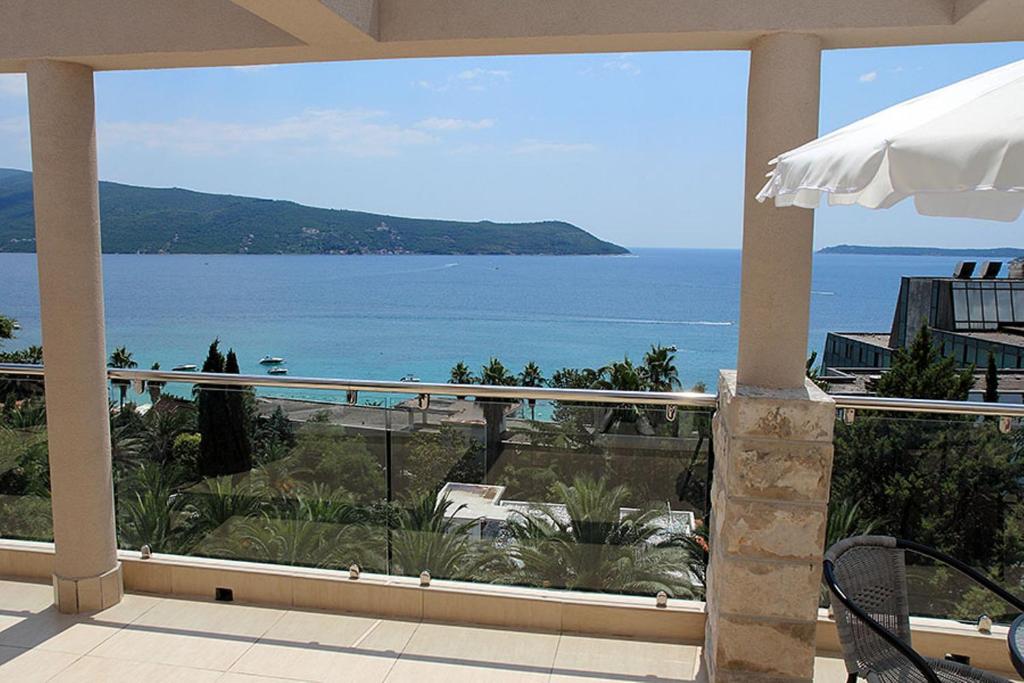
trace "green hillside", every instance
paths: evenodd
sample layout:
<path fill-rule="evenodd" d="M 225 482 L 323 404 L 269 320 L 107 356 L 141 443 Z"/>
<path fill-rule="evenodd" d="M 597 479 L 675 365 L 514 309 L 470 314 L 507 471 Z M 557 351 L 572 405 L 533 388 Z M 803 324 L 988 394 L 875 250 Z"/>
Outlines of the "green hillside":
<path fill-rule="evenodd" d="M 625 248 L 601 240 L 568 222 L 552 221 L 519 224 L 415 219 L 360 212 L 309 207 L 292 202 L 203 193 L 175 188 L 149 188 L 101 181 L 100 194 L 103 252 L 108 253 L 151 253 L 350 254 L 355 253 L 490 254 L 628 254 Z M 35 250 L 31 173 L 18 170 L 0 168 L 0 252 L 31 252 Z"/>

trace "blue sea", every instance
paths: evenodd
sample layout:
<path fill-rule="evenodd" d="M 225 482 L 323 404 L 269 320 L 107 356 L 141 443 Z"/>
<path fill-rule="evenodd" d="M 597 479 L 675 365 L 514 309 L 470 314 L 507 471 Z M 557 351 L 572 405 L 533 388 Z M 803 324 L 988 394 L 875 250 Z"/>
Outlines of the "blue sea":
<path fill-rule="evenodd" d="M 562 366 L 599 366 L 625 356 L 638 360 L 652 343 L 678 346 L 677 363 L 686 387 L 702 381 L 712 388 L 719 368 L 734 368 L 737 348 L 740 254 L 738 250 L 636 249 L 633 255 L 617 257 L 551 256 L 383 256 L 109 255 L 104 257 L 107 346 L 126 345 L 143 369 L 158 361 L 165 370 L 182 363 L 201 364 L 210 341 L 216 337 L 237 352 L 243 372 L 262 373 L 258 360 L 266 354 L 285 356 L 290 375 L 395 380 L 411 373 L 424 381 L 445 381 L 451 365 L 462 360 L 476 370 L 493 355 L 517 372 L 528 361 L 536 361 L 547 376 Z M 827 331 L 888 331 L 901 275 L 951 275 L 956 258 L 818 254 L 815 258 L 809 348 L 821 350 Z M 0 254 L 0 311 L 22 323 L 17 339 L 5 348 L 41 343 L 35 255 Z"/>

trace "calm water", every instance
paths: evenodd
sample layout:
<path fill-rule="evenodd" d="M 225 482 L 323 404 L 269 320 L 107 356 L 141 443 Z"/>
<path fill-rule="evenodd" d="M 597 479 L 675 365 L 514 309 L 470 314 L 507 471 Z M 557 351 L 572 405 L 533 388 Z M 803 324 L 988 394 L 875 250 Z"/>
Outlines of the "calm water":
<path fill-rule="evenodd" d="M 719 368 L 736 366 L 740 252 L 728 250 L 639 250 L 630 257 L 442 256 L 183 256 L 110 255 L 104 258 L 108 346 L 127 345 L 142 368 L 158 360 L 165 369 L 181 363 L 201 363 L 214 336 L 237 351 L 243 372 L 263 372 L 257 361 L 264 354 L 284 356 L 291 375 L 392 379 L 411 373 L 426 381 L 444 381 L 451 365 L 462 359 L 475 369 L 495 355 L 517 371 L 530 359 L 539 363 L 546 375 L 562 366 L 598 366 L 627 354 L 637 360 L 652 342 L 678 345 L 677 360 L 684 383 L 714 382 Z M 820 255 L 815 259 L 810 347 L 820 350 L 827 331 L 888 330 L 901 275 L 950 275 L 956 258 Z M 40 342 L 35 255 L 0 254 L 0 311 L 22 322 L 18 340 L 6 348 Z"/>

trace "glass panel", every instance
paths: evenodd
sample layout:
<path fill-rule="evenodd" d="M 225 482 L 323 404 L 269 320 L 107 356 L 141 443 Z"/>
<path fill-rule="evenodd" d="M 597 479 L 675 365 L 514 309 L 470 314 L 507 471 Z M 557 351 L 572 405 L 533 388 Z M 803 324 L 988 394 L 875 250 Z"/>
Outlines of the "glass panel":
<path fill-rule="evenodd" d="M 967 293 L 964 285 L 953 284 L 954 317 L 956 322 L 964 322 L 968 320 L 969 316 L 968 312 Z"/>
<path fill-rule="evenodd" d="M 702 599 L 707 554 L 704 528 L 711 443 L 709 411 L 680 411 L 672 417 L 661 407 L 606 406 L 544 402 L 479 401 L 435 396 L 425 409 L 414 399 L 394 401 L 392 486 L 397 509 L 392 541 L 393 573 L 416 576 L 426 569 L 434 577 L 560 589 L 651 595 L 663 590 L 676 597 Z"/>
<path fill-rule="evenodd" d="M 1005 288 L 1001 288 L 997 290 L 997 297 L 998 319 L 1001 322 L 1013 322 L 1013 315 L 1011 301 L 1011 291 Z"/>
<path fill-rule="evenodd" d="M 0 376 L 0 537 L 7 538 L 46 541 L 52 540 L 52 526 L 45 404 L 42 381 L 38 379 Z"/>
<path fill-rule="evenodd" d="M 976 287 L 972 287 L 967 290 L 968 300 L 968 317 L 973 322 L 980 322 L 984 320 L 981 295 L 981 291 Z"/>
<path fill-rule="evenodd" d="M 1017 322 L 1024 322 L 1024 287 L 1016 286 L 1012 286 L 1012 296 L 1014 315 L 1013 321 Z"/>
<path fill-rule="evenodd" d="M 382 405 L 347 405 L 346 396 L 331 392 L 306 392 L 309 398 L 278 397 L 280 390 L 198 386 L 192 387 L 147 387 L 144 405 L 137 404 L 131 391 L 112 419 L 114 477 L 119 543 L 122 548 L 138 548 L 145 544 L 158 552 L 338 569 L 357 563 L 368 571 L 385 571 L 386 510 L 381 505 L 386 495 L 386 410 Z M 120 404 L 120 387 L 114 387 Z"/>
<path fill-rule="evenodd" d="M 993 323 L 998 321 L 998 316 L 996 302 L 996 293 L 994 289 L 987 287 L 982 290 L 982 295 L 984 314 L 984 321 Z"/>
<path fill-rule="evenodd" d="M 1018 425 L 1009 433 L 1001 432 L 998 419 L 872 413 L 858 411 L 853 424 L 837 421 L 827 544 L 832 544 L 845 537 L 863 533 L 885 534 L 909 539 L 937 549 L 978 568 L 1012 592 L 1021 594 L 1024 575 L 1024 466 L 1021 456 L 1023 430 Z M 955 572 L 915 554 L 907 554 L 911 614 L 975 621 L 984 613 L 1001 622 L 1015 618 L 1012 608 Z"/>

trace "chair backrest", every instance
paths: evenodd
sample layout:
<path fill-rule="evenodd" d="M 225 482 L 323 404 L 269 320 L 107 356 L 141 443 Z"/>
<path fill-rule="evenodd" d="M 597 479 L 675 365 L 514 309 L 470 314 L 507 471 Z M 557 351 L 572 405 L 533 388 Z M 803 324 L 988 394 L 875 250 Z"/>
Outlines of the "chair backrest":
<path fill-rule="evenodd" d="M 825 560 L 832 562 L 835 585 L 854 604 L 909 647 L 911 638 L 904 551 L 898 547 L 895 538 L 884 536 L 860 536 L 846 539 L 837 543 L 826 552 Z M 832 603 L 839 637 L 848 672 L 864 674 L 891 669 L 898 662 L 906 661 L 904 655 L 834 597 Z"/>

